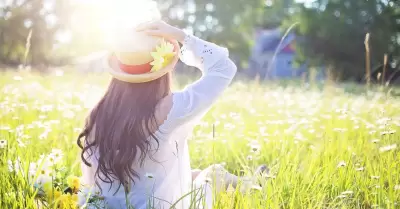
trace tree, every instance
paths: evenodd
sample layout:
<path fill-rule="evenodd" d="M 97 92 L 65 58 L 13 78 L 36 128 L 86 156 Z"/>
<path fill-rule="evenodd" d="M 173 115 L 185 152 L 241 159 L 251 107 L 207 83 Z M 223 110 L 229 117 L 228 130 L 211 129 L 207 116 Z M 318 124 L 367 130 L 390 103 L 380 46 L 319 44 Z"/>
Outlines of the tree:
<path fill-rule="evenodd" d="M 300 22 L 295 31 L 305 40 L 298 43 L 299 57 L 300 62 L 307 60 L 313 65 L 321 65 L 333 67 L 337 74 L 341 74 L 343 79 L 356 79 L 362 77 L 365 72 L 365 51 L 364 40 L 367 33 L 371 34 L 370 45 L 372 66 L 377 65 L 383 62 L 384 53 L 390 54 L 391 61 L 398 60 L 399 50 L 399 43 L 398 38 L 400 30 L 399 23 L 400 19 L 399 14 L 399 1 L 395 0 L 388 1 L 384 0 L 355 1 L 347 0 L 317 0 L 312 3 L 307 5 L 299 4 L 294 8 L 294 14 L 285 21 L 286 28 L 291 24 L 295 22 Z"/>
<path fill-rule="evenodd" d="M 177 0 L 175 1 L 170 1 L 169 6 L 162 7 L 167 3 L 160 3 L 164 15 L 171 22 L 176 24 L 192 32 L 197 36 L 224 46 L 229 48 L 232 55 L 238 60 L 244 61 L 248 59 L 250 47 L 253 41 L 253 32 L 256 25 L 260 25 L 262 20 L 263 10 L 265 4 L 264 0 L 209 0 L 204 0 L 182 1 Z"/>
<path fill-rule="evenodd" d="M 57 43 L 56 36 L 58 31 L 68 25 L 69 4 L 67 0 L 48 1 L 42 0 L 0 0 L 0 62 L 5 64 L 12 65 L 24 64 L 26 62 L 33 65 L 46 64 L 50 63 L 50 56 L 55 43 Z"/>

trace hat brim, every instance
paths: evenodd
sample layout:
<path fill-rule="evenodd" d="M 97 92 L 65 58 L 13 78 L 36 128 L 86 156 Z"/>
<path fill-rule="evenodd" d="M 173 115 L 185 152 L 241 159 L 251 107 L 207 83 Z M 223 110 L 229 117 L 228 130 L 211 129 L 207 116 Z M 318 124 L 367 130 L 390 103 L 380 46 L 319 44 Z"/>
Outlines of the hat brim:
<path fill-rule="evenodd" d="M 174 70 L 174 69 L 176 65 L 179 60 L 179 57 L 180 47 L 177 41 L 173 40 L 175 41 L 168 41 L 170 42 L 174 45 L 175 49 L 175 55 L 172 61 L 165 67 L 157 71 L 140 74 L 131 74 L 127 73 L 120 69 L 116 60 L 115 59 L 111 59 L 112 57 L 112 53 L 108 53 L 103 61 L 104 61 L 104 65 L 106 69 L 111 75 L 113 77 L 117 79 L 125 82 L 134 83 L 143 83 L 155 80 Z"/>

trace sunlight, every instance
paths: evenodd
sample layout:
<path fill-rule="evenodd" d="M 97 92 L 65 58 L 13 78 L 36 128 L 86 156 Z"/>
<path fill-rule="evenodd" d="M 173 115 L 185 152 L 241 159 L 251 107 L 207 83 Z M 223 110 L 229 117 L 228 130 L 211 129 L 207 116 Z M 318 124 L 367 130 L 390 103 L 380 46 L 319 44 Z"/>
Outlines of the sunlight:
<path fill-rule="evenodd" d="M 80 1 L 76 0 L 78 4 L 82 5 L 85 9 L 83 12 L 85 16 L 91 20 L 80 26 L 83 30 L 100 30 L 98 32 L 104 37 L 104 41 L 108 43 L 112 36 L 112 32 L 118 31 L 122 29 L 131 28 L 136 26 L 141 23 L 150 21 L 156 19 L 160 19 L 161 15 L 157 7 L 157 2 L 150 0 L 92 0 Z M 87 24 L 91 24 L 88 27 Z"/>

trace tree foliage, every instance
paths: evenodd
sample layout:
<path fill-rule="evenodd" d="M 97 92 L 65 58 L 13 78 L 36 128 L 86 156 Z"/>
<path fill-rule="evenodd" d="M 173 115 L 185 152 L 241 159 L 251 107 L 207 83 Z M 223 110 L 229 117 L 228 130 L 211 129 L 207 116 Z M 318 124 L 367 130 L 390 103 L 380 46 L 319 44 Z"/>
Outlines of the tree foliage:
<path fill-rule="evenodd" d="M 57 42 L 56 37 L 57 33 L 68 26 L 68 17 L 69 13 L 68 0 L 58 0 L 54 2 L 43 0 L 0 0 L 0 62 L 6 64 L 17 65 L 25 62 L 36 65 L 50 62 L 50 55 L 54 46 Z"/>
<path fill-rule="evenodd" d="M 308 61 L 313 65 L 322 65 L 333 68 L 343 79 L 360 78 L 364 73 L 366 64 L 365 54 L 366 52 L 364 43 L 367 32 L 370 36 L 369 44 L 371 55 L 371 63 L 373 67 L 383 62 L 385 52 L 390 55 L 391 64 L 395 64 L 395 60 L 399 58 L 400 32 L 400 18 L 399 14 L 400 3 L 396 0 L 389 1 L 385 0 L 354 1 L 350 0 L 317 0 L 307 5 L 299 4 L 293 9 L 293 15 L 288 18 L 285 25 L 287 27 L 294 22 L 298 22 L 297 33 L 301 36 L 303 41 L 298 43 L 299 57 L 300 61 Z"/>
<path fill-rule="evenodd" d="M 294 28 L 301 41 L 298 41 L 299 61 L 306 61 L 313 66 L 331 66 L 345 78 L 358 77 L 363 74 L 365 66 L 365 51 L 364 40 L 366 33 L 371 33 L 370 46 L 371 50 L 372 66 L 382 63 L 384 54 L 389 54 L 389 64 L 396 65 L 400 60 L 400 2 L 396 0 L 373 0 L 363 1 L 341 0 L 316 0 L 303 3 L 291 0 L 156 0 L 165 20 L 181 27 L 204 39 L 211 41 L 229 48 L 234 59 L 240 64 L 244 63 L 249 59 L 251 47 L 254 43 L 254 32 L 259 27 L 280 27 L 287 28 L 294 23 L 300 23 Z M 104 48 L 102 35 L 96 22 L 103 13 L 94 13 L 89 7 L 77 6 L 76 1 L 68 0 L 0 0 L 0 63 L 17 65 L 26 62 L 33 65 L 43 64 L 56 64 L 58 60 L 70 57 L 81 56 Z M 60 41 L 66 34 L 70 34 L 70 41 Z M 31 31 L 31 37 L 27 41 Z"/>

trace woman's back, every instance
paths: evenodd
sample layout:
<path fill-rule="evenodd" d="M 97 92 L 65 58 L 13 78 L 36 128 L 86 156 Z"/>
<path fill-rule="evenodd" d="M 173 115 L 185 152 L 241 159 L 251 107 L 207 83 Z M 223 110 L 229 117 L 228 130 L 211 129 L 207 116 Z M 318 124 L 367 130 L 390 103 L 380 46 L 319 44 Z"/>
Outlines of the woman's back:
<path fill-rule="evenodd" d="M 230 83 L 236 72 L 236 65 L 229 59 L 227 50 L 216 45 L 188 35 L 184 40 L 180 55 L 181 60 L 188 65 L 198 67 L 204 75 L 199 80 L 188 86 L 184 90 L 170 94 L 162 100 L 155 112 L 156 119 L 160 124 L 155 132 L 147 138 L 148 146 L 147 152 L 143 161 L 136 160 L 132 167 L 137 177 L 126 184 L 126 188 L 119 187 L 119 182 L 107 183 L 95 176 L 98 160 L 101 156 L 98 151 L 88 159 L 92 167 L 82 165 L 85 183 L 93 185 L 97 179 L 102 191 L 102 195 L 111 208 L 127 208 L 126 203 L 131 204 L 135 209 L 154 208 L 170 208 L 175 202 L 180 201 L 174 208 L 188 208 L 194 195 L 188 194 L 193 191 L 190 161 L 187 142 L 188 137 L 197 121 L 202 117 Z M 96 137 L 92 130 L 88 139 Z M 137 152 L 135 158 L 140 158 L 141 152 Z M 181 200 L 184 195 L 188 196 Z"/>

